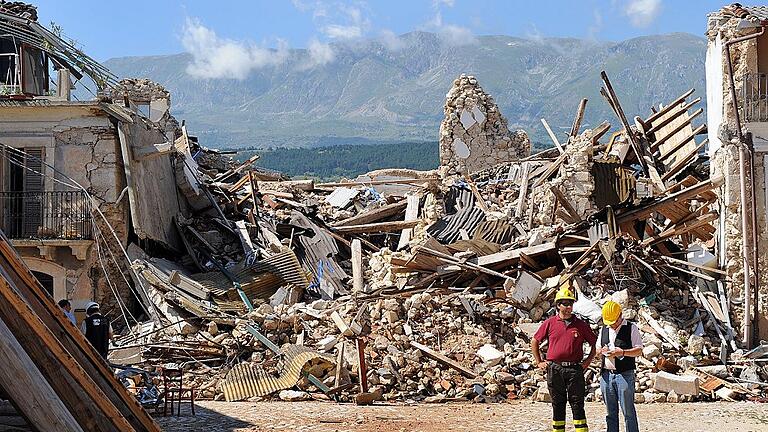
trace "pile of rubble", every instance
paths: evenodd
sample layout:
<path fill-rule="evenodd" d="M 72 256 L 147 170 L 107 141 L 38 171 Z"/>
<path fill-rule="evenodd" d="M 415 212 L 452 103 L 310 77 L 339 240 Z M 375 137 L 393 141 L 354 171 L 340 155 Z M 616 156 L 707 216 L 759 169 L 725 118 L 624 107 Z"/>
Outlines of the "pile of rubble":
<path fill-rule="evenodd" d="M 240 163 L 199 145 L 184 129 L 176 143 L 178 183 L 194 211 L 177 218 L 177 228 L 187 254 L 174 260 L 150 256 L 135 246 L 130 250 L 137 285 L 143 286 L 162 320 L 138 324 L 110 353 L 112 363 L 145 367 L 181 368 L 199 398 L 238 400 L 271 396 L 293 401 L 319 397 L 366 402 L 376 399 L 434 402 L 450 400 L 496 401 L 521 398 L 547 400 L 546 383 L 530 352 L 530 339 L 542 321 L 553 312 L 554 293 L 566 284 L 579 293 L 574 311 L 599 326 L 601 305 L 609 299 L 622 304 L 626 318 L 638 322 L 644 336 L 643 357 L 638 359 L 637 400 L 641 402 L 764 398 L 768 372 L 763 366 L 768 345 L 748 352 L 738 348 L 735 336 L 739 324 L 728 299 L 729 282 L 712 255 L 714 207 L 721 178 L 710 178 L 687 112 L 689 92 L 630 127 L 606 76 L 604 93 L 624 127 L 604 141 L 609 123 L 580 131 L 586 100 L 580 104 L 572 129 L 563 142 L 552 132 L 554 148 L 531 156 L 528 137 L 510 133 L 492 98 L 483 92 L 474 77 L 460 76 L 447 96 L 446 117 L 441 128 L 441 169 L 436 171 L 384 170 L 339 183 L 318 184 L 310 180 L 295 180 L 252 166 L 256 158 Z M 480 145 L 504 150 L 502 161 L 465 163 Z M 586 371 L 590 399 L 599 399 L 598 361 Z M 470 136 L 483 136 L 490 141 L 479 143 Z"/>

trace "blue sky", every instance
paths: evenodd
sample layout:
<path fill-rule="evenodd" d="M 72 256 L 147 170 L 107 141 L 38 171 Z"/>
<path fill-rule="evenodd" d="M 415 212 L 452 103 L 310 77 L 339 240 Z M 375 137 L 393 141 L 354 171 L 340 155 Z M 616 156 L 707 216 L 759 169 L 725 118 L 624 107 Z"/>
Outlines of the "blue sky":
<path fill-rule="evenodd" d="M 37 4 L 41 23 L 48 26 L 52 20 L 62 27 L 67 36 L 74 39 L 93 57 L 100 61 L 123 56 L 175 54 L 185 51 L 225 48 L 236 54 L 245 55 L 253 65 L 275 60 L 268 58 L 267 48 L 308 48 L 320 58 L 333 58 L 329 43 L 372 38 L 397 44 L 394 36 L 416 30 L 436 32 L 453 43 L 469 43 L 475 36 L 499 34 L 531 38 L 546 37 L 570 37 L 617 41 L 644 35 L 677 32 L 686 32 L 702 36 L 705 30 L 707 13 L 718 9 L 729 2 L 704 0 L 543 0 L 539 1 L 449 0 L 220 0 L 136 0 L 120 3 L 79 0 L 27 0 Z"/>

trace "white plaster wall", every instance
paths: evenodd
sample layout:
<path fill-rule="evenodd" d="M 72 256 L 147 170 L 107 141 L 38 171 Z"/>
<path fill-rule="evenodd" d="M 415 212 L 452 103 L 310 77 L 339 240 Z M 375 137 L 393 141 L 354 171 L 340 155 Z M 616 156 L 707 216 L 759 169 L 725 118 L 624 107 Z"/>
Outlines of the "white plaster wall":
<path fill-rule="evenodd" d="M 66 281 L 66 269 L 63 267 L 55 263 L 41 259 L 29 257 L 22 257 L 23 260 L 31 270 L 47 274 L 53 278 L 53 298 L 57 303 L 59 300 L 67 298 Z"/>
<path fill-rule="evenodd" d="M 707 116 L 708 137 L 709 141 L 708 147 L 708 151 L 710 158 L 722 145 L 718 135 L 718 131 L 723 121 L 723 87 L 724 83 L 723 64 L 723 43 L 719 33 L 714 41 L 710 41 L 707 48 L 705 64 L 706 84 Z"/>

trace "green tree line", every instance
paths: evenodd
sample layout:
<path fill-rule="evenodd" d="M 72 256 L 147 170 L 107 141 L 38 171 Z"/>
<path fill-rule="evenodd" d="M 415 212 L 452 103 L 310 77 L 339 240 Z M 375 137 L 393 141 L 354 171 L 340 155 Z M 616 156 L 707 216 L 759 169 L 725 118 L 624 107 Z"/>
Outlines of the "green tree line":
<path fill-rule="evenodd" d="M 438 168 L 438 144 L 433 142 L 403 142 L 405 143 L 382 144 L 343 145 L 309 148 L 278 148 L 262 150 L 251 149 L 238 151 L 237 159 L 243 161 L 258 153 L 260 157 L 254 165 L 281 172 L 292 177 L 306 177 L 325 181 L 338 179 L 342 177 L 350 178 L 374 170 L 388 168 L 406 168 L 420 170 L 428 170 Z"/>

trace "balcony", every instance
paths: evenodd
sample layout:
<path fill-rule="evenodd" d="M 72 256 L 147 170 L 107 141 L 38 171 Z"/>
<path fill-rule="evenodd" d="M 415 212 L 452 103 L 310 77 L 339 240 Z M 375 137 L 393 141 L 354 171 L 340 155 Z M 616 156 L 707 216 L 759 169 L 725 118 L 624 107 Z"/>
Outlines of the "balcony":
<path fill-rule="evenodd" d="M 16 240 L 92 240 L 92 224 L 90 203 L 84 192 L 0 192 L 0 227 L 8 238 Z"/>
<path fill-rule="evenodd" d="M 749 73 L 742 76 L 743 85 L 741 89 L 742 120 L 744 123 L 759 122 L 768 122 L 768 74 L 762 73 Z"/>

